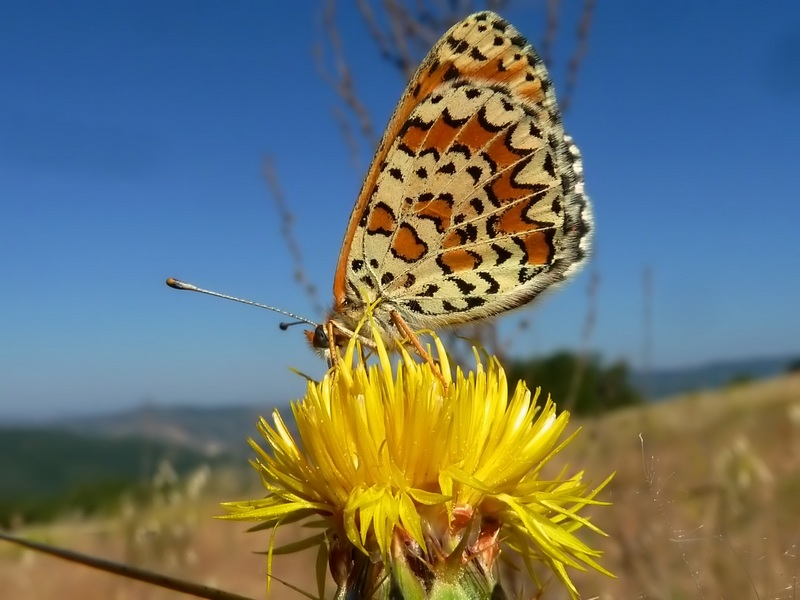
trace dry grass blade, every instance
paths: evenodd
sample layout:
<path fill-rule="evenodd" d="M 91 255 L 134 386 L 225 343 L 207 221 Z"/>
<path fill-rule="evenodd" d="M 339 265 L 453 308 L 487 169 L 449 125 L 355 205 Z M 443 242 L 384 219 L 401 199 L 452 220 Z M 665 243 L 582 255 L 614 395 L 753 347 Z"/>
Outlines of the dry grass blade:
<path fill-rule="evenodd" d="M 66 549 L 26 539 L 0 532 L 0 539 L 46 554 L 103 571 L 163 588 L 211 600 L 254 600 L 247 597 L 157 573 L 147 570 L 87 555 Z"/>

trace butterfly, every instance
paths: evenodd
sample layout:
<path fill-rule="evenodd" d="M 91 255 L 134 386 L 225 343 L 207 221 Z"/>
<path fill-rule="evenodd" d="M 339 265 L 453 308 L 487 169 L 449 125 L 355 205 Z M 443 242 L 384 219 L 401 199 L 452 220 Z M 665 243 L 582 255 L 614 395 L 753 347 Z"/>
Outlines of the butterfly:
<path fill-rule="evenodd" d="M 493 12 L 478 12 L 455 24 L 434 46 L 411 79 L 390 120 L 369 169 L 347 226 L 334 278 L 332 310 L 324 323 L 305 333 L 314 347 L 331 354 L 351 337 L 369 309 L 374 320 L 372 335 L 379 335 L 390 348 L 406 339 L 425 355 L 413 332 L 422 329 L 436 330 L 480 320 L 526 305 L 546 289 L 573 275 L 589 253 L 593 224 L 590 205 L 584 190 L 582 159 L 576 146 L 564 130 L 552 83 L 544 63 L 530 44 L 513 26 Z"/>

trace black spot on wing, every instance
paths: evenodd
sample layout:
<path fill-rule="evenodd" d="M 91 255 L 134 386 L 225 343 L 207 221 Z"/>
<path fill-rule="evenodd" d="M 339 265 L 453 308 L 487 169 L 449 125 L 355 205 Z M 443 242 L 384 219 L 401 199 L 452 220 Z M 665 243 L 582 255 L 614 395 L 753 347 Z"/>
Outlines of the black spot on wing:
<path fill-rule="evenodd" d="M 484 298 L 472 296 L 464 297 L 465 306 L 458 306 L 447 300 L 442 301 L 442 308 L 447 312 L 452 312 L 456 313 L 460 312 L 464 312 L 471 309 L 482 306 L 487 302 Z"/>
<path fill-rule="evenodd" d="M 457 118 L 452 116 L 448 109 L 445 109 L 442 113 L 441 117 L 443 122 L 449 126 L 455 129 L 462 127 L 468 121 L 470 117 L 468 116 L 461 118 Z"/>
<path fill-rule="evenodd" d="M 420 304 L 415 300 L 410 300 L 406 303 L 406 307 L 411 311 L 418 314 L 426 314 L 426 313 Z"/>
<path fill-rule="evenodd" d="M 476 185 L 480 181 L 483 171 L 479 166 L 475 165 L 470 165 L 465 171 L 472 177 L 473 181 L 473 185 Z"/>
<path fill-rule="evenodd" d="M 481 159 L 485 161 L 489 168 L 491 176 L 497 174 L 497 163 L 491 157 L 487 152 L 483 151 L 480 155 Z"/>
<path fill-rule="evenodd" d="M 449 175 L 455 174 L 456 170 L 455 164 L 453 162 L 448 162 L 437 169 L 437 172 Z"/>
<path fill-rule="evenodd" d="M 401 128 L 399 135 L 401 137 L 405 135 L 411 128 L 417 128 L 423 131 L 427 131 L 433 126 L 433 121 L 427 122 L 423 120 L 417 116 L 406 121 Z"/>
<path fill-rule="evenodd" d="M 469 47 L 469 43 L 464 40 L 458 40 L 452 34 L 445 38 L 445 42 L 450 48 L 454 53 L 460 54 L 466 51 Z"/>
<path fill-rule="evenodd" d="M 532 154 L 530 148 L 519 148 L 514 145 L 513 140 L 513 136 L 516 132 L 518 126 L 511 128 L 509 128 L 503 139 L 503 143 L 506 148 L 511 152 L 519 156 L 527 156 Z"/>
<path fill-rule="evenodd" d="M 499 282 L 495 279 L 487 272 L 482 271 L 477 273 L 478 277 L 479 277 L 489 285 L 485 293 L 490 294 L 494 294 L 498 292 L 500 288 Z"/>
<path fill-rule="evenodd" d="M 452 63 L 448 69 L 442 77 L 442 81 L 445 82 L 450 81 L 457 78 L 461 76 L 460 72 Z"/>
<path fill-rule="evenodd" d="M 477 241 L 478 227 L 474 224 L 470 223 L 459 229 L 459 232 L 463 231 L 464 235 L 463 236 L 467 242 L 471 243 Z"/>
<path fill-rule="evenodd" d="M 484 212 L 484 205 L 482 201 L 478 198 L 473 198 L 468 202 L 472 208 L 478 216 L 482 215 Z"/>
<path fill-rule="evenodd" d="M 497 266 L 501 265 L 513 256 L 512 252 L 504 248 L 498 244 L 492 244 L 491 246 L 492 250 L 497 254 L 497 258 L 494 264 Z"/>
<path fill-rule="evenodd" d="M 511 43 L 516 46 L 522 48 L 523 48 L 527 45 L 527 41 L 524 36 L 518 34 L 511 38 Z"/>
<path fill-rule="evenodd" d="M 543 162 L 543 168 L 552 178 L 556 178 L 555 164 L 551 153 L 548 153 L 545 158 Z"/>
<path fill-rule="evenodd" d="M 400 143 L 397 148 L 398 150 L 399 151 L 405 154 L 410 157 L 415 157 L 416 155 L 412 149 L 407 145 L 404 143 Z"/>
<path fill-rule="evenodd" d="M 439 292 L 440 288 L 437 284 L 427 284 L 423 290 L 417 295 L 427 297 L 433 297 Z"/>
<path fill-rule="evenodd" d="M 498 125 L 491 123 L 488 119 L 487 114 L 487 110 L 486 106 L 482 106 L 479 110 L 477 114 L 478 121 L 481 127 L 487 131 L 491 133 L 497 133 L 503 130 L 507 126 L 503 124 Z"/>
<path fill-rule="evenodd" d="M 468 160 L 471 156 L 471 152 L 468 146 L 459 143 L 455 143 L 446 151 L 449 153 L 459 153 L 463 155 Z"/>
<path fill-rule="evenodd" d="M 435 161 L 438 161 L 440 157 L 440 152 L 435 148 L 431 147 L 423 150 L 418 154 L 420 158 L 424 157 L 428 155 L 432 155 Z"/>
<path fill-rule="evenodd" d="M 458 288 L 461 293 L 466 296 L 472 293 L 476 289 L 475 285 L 468 282 L 461 278 L 457 277 L 451 277 L 447 279 L 454 283 Z"/>
<path fill-rule="evenodd" d="M 471 297 L 464 298 L 468 309 L 476 308 L 484 305 L 487 302 L 484 298 L 471 296 Z"/>

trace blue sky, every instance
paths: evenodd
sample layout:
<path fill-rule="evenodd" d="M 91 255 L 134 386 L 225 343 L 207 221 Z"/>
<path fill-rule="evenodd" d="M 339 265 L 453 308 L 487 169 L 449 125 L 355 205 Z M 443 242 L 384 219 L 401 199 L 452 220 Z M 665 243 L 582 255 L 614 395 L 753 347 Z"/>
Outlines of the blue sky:
<path fill-rule="evenodd" d="M 318 75 L 313 52 L 322 35 L 320 3 L 303 0 L 281 3 L 170 2 L 5 2 L 0 25 L 0 419 L 110 411 L 143 403 L 274 403 L 297 397 L 304 387 L 290 365 L 318 376 L 325 366 L 307 348 L 299 330 L 280 332 L 276 315 L 166 288 L 163 281 L 169 275 L 320 319 L 293 279 L 275 208 L 261 175 L 261 159 L 271 155 L 294 214 L 309 273 L 327 304 L 339 245 L 372 150 L 355 167 L 331 113 L 338 100 Z M 653 270 L 653 363 L 658 366 L 686 365 L 715 359 L 800 352 L 799 180 L 800 154 L 800 2 L 657 2 L 624 1 L 599 4 L 566 127 L 581 147 L 597 222 L 595 256 L 583 274 L 524 314 L 533 325 L 515 341 L 514 353 L 529 354 L 579 346 L 587 312 L 589 273 L 598 273 L 597 320 L 590 345 L 610 358 L 624 357 L 637 367 L 642 362 L 642 272 Z M 405 85 L 400 76 L 381 61 L 350 2 L 343 2 L 338 16 L 359 92 L 381 128 Z M 545 29 L 541 3 L 517 2 L 504 15 L 536 45 Z M 553 72 L 557 87 L 562 89 L 580 3 L 565 2 L 562 35 Z M 501 327 L 513 332 L 515 319 L 509 316 Z"/>

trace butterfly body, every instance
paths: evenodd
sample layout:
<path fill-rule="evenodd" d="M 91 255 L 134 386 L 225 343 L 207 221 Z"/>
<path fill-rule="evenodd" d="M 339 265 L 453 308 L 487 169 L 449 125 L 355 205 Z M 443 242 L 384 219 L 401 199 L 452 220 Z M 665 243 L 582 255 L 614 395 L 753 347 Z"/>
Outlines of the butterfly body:
<path fill-rule="evenodd" d="M 592 222 L 590 208 L 584 191 L 581 154 L 564 131 L 552 84 L 544 64 L 534 50 L 512 26 L 492 12 L 473 14 L 451 28 L 433 48 L 414 75 L 394 112 L 374 158 L 349 221 L 334 279 L 334 306 L 327 325 L 339 341 L 350 337 L 370 304 L 381 339 L 391 347 L 405 335 L 403 329 L 438 329 L 484 319 L 523 306 L 549 287 L 571 276 L 589 252 Z"/>

